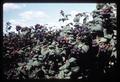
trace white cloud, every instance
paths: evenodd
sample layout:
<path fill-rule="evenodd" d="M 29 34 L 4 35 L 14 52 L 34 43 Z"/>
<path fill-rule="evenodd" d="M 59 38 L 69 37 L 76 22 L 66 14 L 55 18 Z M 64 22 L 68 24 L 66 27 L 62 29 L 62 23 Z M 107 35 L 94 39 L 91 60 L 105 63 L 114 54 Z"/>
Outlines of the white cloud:
<path fill-rule="evenodd" d="M 23 27 L 27 26 L 28 28 L 29 26 L 33 26 L 34 24 L 36 24 L 40 22 L 42 23 L 41 20 L 43 20 L 44 18 L 49 17 L 43 12 L 42 11 L 25 11 L 25 12 L 19 14 L 20 18 L 18 19 L 15 18 L 15 19 L 11 19 L 7 21 L 11 22 L 12 28 L 11 28 L 11 31 L 16 31 L 15 27 L 16 28 L 16 25 L 19 25 Z M 4 31 L 5 31 L 5 24 L 4 24 Z M 6 23 L 6 20 L 4 20 L 4 23 Z M 45 19 L 46 20 L 46 19 Z M 44 24 L 44 23 L 43 23 Z"/>
<path fill-rule="evenodd" d="M 24 8 L 25 6 L 26 8 L 26 4 L 22 4 Z"/>
<path fill-rule="evenodd" d="M 18 14 L 22 17 L 20 18 L 24 18 L 25 20 L 29 20 L 37 18 L 39 19 L 40 18 L 44 18 L 49 16 L 44 13 L 45 12 L 39 11 L 25 11 L 25 12 Z"/>
<path fill-rule="evenodd" d="M 74 16 L 79 13 L 80 13 L 80 11 L 72 10 L 71 13 L 72 16 Z"/>
<path fill-rule="evenodd" d="M 10 9 L 14 10 L 17 9 L 21 9 L 21 6 L 16 5 L 18 4 L 10 3 L 6 3 L 4 4 L 3 5 L 3 9 L 6 10 L 12 10 Z"/>
<path fill-rule="evenodd" d="M 51 27 L 52 25 L 52 27 L 57 28 L 61 27 L 59 26 L 59 22 L 50 22 L 47 24 Z M 56 27 L 54 27 L 54 26 L 55 26 Z"/>
<path fill-rule="evenodd" d="M 15 26 L 17 25 L 26 26 L 26 24 L 24 20 L 23 20 L 12 19 L 8 21 L 11 22 L 12 25 Z"/>

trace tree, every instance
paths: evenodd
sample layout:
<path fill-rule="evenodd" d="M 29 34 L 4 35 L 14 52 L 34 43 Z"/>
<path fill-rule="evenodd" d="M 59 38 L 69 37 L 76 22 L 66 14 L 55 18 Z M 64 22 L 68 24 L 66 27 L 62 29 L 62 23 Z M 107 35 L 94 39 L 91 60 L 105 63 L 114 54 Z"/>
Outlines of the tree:
<path fill-rule="evenodd" d="M 20 31 L 22 27 L 19 25 L 16 26 L 16 32 L 17 30 L 19 35 L 20 33 Z"/>
<path fill-rule="evenodd" d="M 9 29 L 10 30 L 12 28 L 11 23 L 12 22 L 7 22 L 6 25 L 6 31 L 7 33 Z"/>
<path fill-rule="evenodd" d="M 105 4 L 106 3 L 98 3 L 96 6 L 96 8 L 97 10 L 102 9 Z"/>

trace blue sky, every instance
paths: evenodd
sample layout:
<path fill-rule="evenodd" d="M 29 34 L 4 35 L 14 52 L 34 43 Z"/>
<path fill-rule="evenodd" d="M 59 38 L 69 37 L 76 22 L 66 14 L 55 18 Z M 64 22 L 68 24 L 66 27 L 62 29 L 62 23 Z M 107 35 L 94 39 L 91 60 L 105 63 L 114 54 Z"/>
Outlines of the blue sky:
<path fill-rule="evenodd" d="M 67 14 L 72 14 L 73 17 L 75 17 L 73 16 L 79 12 L 91 12 L 96 9 L 96 3 L 5 3 L 3 6 L 3 20 L 4 26 L 3 31 L 5 28 L 5 24 L 8 20 L 9 21 L 12 23 L 13 28 L 10 30 L 14 31 L 15 29 L 15 25 L 27 26 L 31 26 L 32 24 L 32 26 L 38 23 L 41 24 L 47 24 L 51 26 L 56 25 L 54 26 L 59 26 L 63 23 L 58 22 L 59 18 L 63 17 L 60 14 L 60 10 L 65 10 L 63 11 Z M 72 18 L 71 16 L 71 20 L 72 22 Z"/>

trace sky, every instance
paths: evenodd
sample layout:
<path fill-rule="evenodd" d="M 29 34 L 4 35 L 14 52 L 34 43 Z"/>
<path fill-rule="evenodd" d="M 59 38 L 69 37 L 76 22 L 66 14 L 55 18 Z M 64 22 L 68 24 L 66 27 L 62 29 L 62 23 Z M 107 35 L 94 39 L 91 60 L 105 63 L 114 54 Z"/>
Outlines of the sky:
<path fill-rule="evenodd" d="M 60 10 L 62 10 L 66 13 L 64 14 L 71 14 L 72 16 L 68 18 L 71 19 L 66 22 L 70 22 L 73 21 L 73 17 L 76 16 L 74 15 L 80 12 L 91 12 L 96 9 L 96 3 L 6 3 L 4 4 L 3 5 L 3 32 L 5 32 L 5 25 L 7 21 L 8 23 L 8 21 L 12 23 L 12 29 L 9 31 L 15 31 L 15 27 L 16 25 L 20 25 L 24 27 L 25 26 L 34 26 L 36 24 L 42 24 L 40 25 L 48 24 L 48 26 L 55 26 L 59 28 L 60 26 L 64 24 L 64 23 L 58 21 L 62 16 L 60 14 Z"/>

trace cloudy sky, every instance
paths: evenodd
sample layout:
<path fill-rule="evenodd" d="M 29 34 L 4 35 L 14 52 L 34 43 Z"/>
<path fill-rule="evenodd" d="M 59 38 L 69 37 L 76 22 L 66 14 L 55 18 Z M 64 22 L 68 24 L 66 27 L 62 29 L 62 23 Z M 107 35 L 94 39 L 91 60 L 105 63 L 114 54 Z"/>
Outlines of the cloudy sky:
<path fill-rule="evenodd" d="M 28 26 L 34 26 L 36 24 L 48 24 L 50 26 L 54 26 L 54 25 L 58 27 L 63 24 L 62 22 L 58 22 L 59 18 L 63 17 L 60 14 L 60 10 L 65 10 L 63 11 L 67 14 L 72 14 L 72 16 L 71 16 L 69 21 L 67 22 L 73 21 L 73 18 L 76 13 L 81 12 L 91 12 L 96 9 L 96 4 L 94 3 L 7 3 L 3 4 L 3 6 L 3 33 L 5 28 L 5 23 L 9 21 L 10 22 L 12 23 L 13 28 L 10 30 L 15 31 L 15 25 Z"/>

